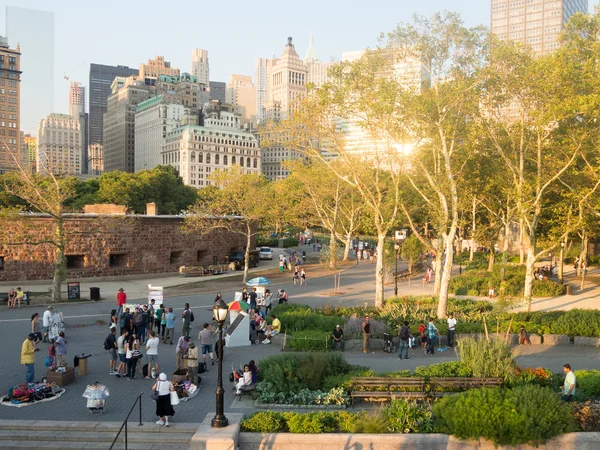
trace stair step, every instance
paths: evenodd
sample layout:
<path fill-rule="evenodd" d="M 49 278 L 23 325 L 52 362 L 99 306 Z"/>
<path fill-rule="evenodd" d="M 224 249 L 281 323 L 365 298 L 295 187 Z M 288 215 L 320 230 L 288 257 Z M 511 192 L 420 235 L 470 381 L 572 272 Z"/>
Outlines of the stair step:
<path fill-rule="evenodd" d="M 95 432 L 73 430 L 69 431 L 37 431 L 33 433 L 29 433 L 25 435 L 16 431 L 4 430 L 0 430 L 0 440 L 7 441 L 26 439 L 28 441 L 41 441 L 48 442 L 53 440 L 57 440 L 67 442 L 103 442 L 111 443 L 114 439 L 117 433 L 111 431 Z M 179 444 L 189 444 L 192 434 L 172 434 L 167 432 L 176 427 L 163 427 L 168 431 L 164 433 L 147 433 L 140 427 L 135 427 L 135 429 L 128 428 L 128 441 L 139 443 L 156 443 L 161 442 Z M 119 437 L 120 440 L 124 439 L 124 430 Z M 154 424 L 157 428 L 159 426 Z"/>
<path fill-rule="evenodd" d="M 123 423 L 117 422 L 80 421 L 76 422 L 62 421 L 2 420 L 0 423 L 0 431 L 47 431 L 51 430 L 55 433 L 60 431 L 83 432 L 112 432 L 116 434 Z M 143 427 L 138 427 L 137 421 L 131 421 L 128 425 L 129 433 L 139 429 L 146 433 L 167 433 L 171 436 L 181 433 L 188 434 L 194 434 L 201 425 L 198 423 L 184 423 L 174 422 L 170 428 L 156 426 L 155 421 L 144 423 Z"/>

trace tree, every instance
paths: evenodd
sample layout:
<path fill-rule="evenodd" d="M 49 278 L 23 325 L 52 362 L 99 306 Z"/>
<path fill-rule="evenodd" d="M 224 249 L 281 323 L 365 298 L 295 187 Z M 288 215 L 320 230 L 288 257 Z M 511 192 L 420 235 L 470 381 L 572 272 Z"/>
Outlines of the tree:
<path fill-rule="evenodd" d="M 190 232 L 198 232 L 204 234 L 216 229 L 224 229 L 230 232 L 242 235 L 246 238 L 244 271 L 243 282 L 247 282 L 252 240 L 259 230 L 259 224 L 269 215 L 269 205 L 271 201 L 268 194 L 268 180 L 262 175 L 245 173 L 242 167 L 234 166 L 229 170 L 218 170 L 210 175 L 210 181 L 222 189 L 210 196 L 204 201 L 199 201 L 189 209 L 184 221 L 184 229 Z"/>
<path fill-rule="evenodd" d="M 401 253 L 402 257 L 408 262 L 408 269 L 411 273 L 415 261 L 417 261 L 423 256 L 425 247 L 419 239 L 416 236 L 412 235 L 402 244 Z"/>

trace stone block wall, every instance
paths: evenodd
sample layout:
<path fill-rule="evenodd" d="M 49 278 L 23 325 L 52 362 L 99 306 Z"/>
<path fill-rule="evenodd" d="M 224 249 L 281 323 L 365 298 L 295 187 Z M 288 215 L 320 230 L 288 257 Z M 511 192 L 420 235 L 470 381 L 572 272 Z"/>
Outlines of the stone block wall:
<path fill-rule="evenodd" d="M 122 216 L 118 217 L 87 215 L 70 215 L 65 224 L 67 243 L 65 251 L 68 267 L 68 278 L 112 276 L 177 272 L 181 265 L 209 265 L 215 262 L 224 263 L 228 254 L 233 251 L 241 251 L 246 244 L 245 236 L 223 230 L 214 230 L 204 235 L 192 232 L 184 232 L 181 228 L 183 217 L 175 216 Z M 0 245 L 0 281 L 20 281 L 52 278 L 55 249 L 51 244 L 43 243 L 37 245 Z M 30 241 L 43 242 L 53 236 L 54 228 L 52 219 L 47 215 L 20 216 L 20 223 L 8 225 L 17 240 L 22 241 L 25 235 Z"/>

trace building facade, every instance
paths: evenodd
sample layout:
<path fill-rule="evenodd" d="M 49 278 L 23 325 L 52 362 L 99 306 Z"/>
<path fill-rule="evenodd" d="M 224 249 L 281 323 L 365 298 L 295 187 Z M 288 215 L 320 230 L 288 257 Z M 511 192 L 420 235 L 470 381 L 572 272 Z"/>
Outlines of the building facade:
<path fill-rule="evenodd" d="M 242 125 L 256 123 L 256 89 L 252 82 L 252 77 L 243 75 L 232 74 L 227 86 L 226 95 L 226 103 L 235 106 L 237 111 L 240 115 Z"/>
<path fill-rule="evenodd" d="M 115 66 L 96 64 L 90 64 L 89 85 L 89 111 L 88 140 L 89 144 L 103 144 L 104 122 L 104 115 L 107 111 L 107 104 L 108 98 L 111 94 L 111 86 L 116 77 L 122 77 L 137 76 L 139 72 L 137 69 L 132 69 L 126 66 Z"/>
<path fill-rule="evenodd" d="M 9 47 L 6 38 L 0 37 L 0 174 L 15 169 L 22 159 L 21 150 L 21 122 L 20 118 L 21 110 L 21 55 L 19 45 L 14 50 Z"/>
<path fill-rule="evenodd" d="M 182 230 L 183 217 L 177 216 L 130 215 L 122 216 L 125 220 L 92 214 L 70 214 L 65 223 L 67 242 L 65 253 L 67 265 L 67 277 L 71 279 L 85 277 L 114 276 L 160 273 L 176 273 L 180 266 L 222 264 L 226 263 L 227 255 L 243 250 L 246 244 L 244 235 L 224 230 L 214 230 L 204 235 L 197 233 L 188 233 Z M 55 248 L 48 243 L 35 246 L 0 246 L 0 281 L 17 281 L 51 279 L 55 263 Z M 31 233 L 32 240 L 42 241 L 52 237 L 52 217 L 40 214 L 28 214 L 8 225 L 15 234 L 22 234 L 24 225 L 26 232 Z M 251 245 L 255 248 L 256 242 L 254 237 Z"/>
<path fill-rule="evenodd" d="M 80 120 L 69 115 L 53 113 L 41 120 L 38 129 L 38 150 L 36 156 L 36 170 L 38 173 L 45 174 L 51 173 L 57 175 L 77 175 L 82 173 L 82 159 L 83 133 Z"/>
<path fill-rule="evenodd" d="M 568 20 L 577 12 L 588 13 L 588 0 L 523 0 L 519 1 L 507 0 L 491 0 L 491 31 L 501 39 L 527 44 L 532 48 L 534 52 L 541 55 L 554 52 L 559 46 L 558 38 Z"/>
<path fill-rule="evenodd" d="M 239 115 L 232 111 L 233 107 L 221 104 L 217 101 L 213 101 L 205 106 L 203 113 L 204 120 L 202 126 L 194 126 L 186 125 L 167 133 L 162 153 L 162 164 L 171 165 L 177 169 L 185 184 L 195 187 L 200 188 L 210 185 L 209 175 L 217 169 L 226 170 L 235 165 L 241 166 L 248 173 L 261 173 L 261 150 L 254 135 L 241 129 L 241 121 Z"/>
<path fill-rule="evenodd" d="M 85 87 L 80 83 L 76 81 L 71 82 L 69 97 L 69 115 L 76 117 L 85 114 Z"/>
<path fill-rule="evenodd" d="M 103 151 L 103 145 L 98 143 L 94 144 L 89 144 L 87 154 L 88 159 L 87 163 L 88 169 L 88 174 L 93 175 L 99 175 L 104 172 Z"/>
<path fill-rule="evenodd" d="M 210 78 L 209 62 L 208 51 L 203 49 L 194 49 L 192 53 L 192 58 L 191 62 L 190 71 L 191 75 L 197 77 L 198 81 L 206 86 L 209 86 Z"/>
<path fill-rule="evenodd" d="M 209 101 L 209 94 L 207 86 L 199 81 L 197 77 L 186 73 L 176 76 L 160 75 L 156 82 L 156 93 L 162 95 L 164 102 L 168 104 L 176 104 L 189 108 L 192 114 L 197 115 L 202 109 L 204 104 Z"/>
<path fill-rule="evenodd" d="M 35 133 L 41 119 L 54 111 L 54 98 L 55 66 L 54 57 L 55 53 L 54 42 L 54 13 L 11 6 L 6 6 L 6 24 L 7 42 L 12 48 L 16 48 L 18 44 L 23 50 L 26 57 L 22 58 L 19 69 L 25 74 L 21 83 L 21 96 L 20 103 L 21 107 L 20 128 L 17 126 L 17 135 L 20 129 L 27 133 Z M 0 158 L 0 166 L 2 162 Z"/>
<path fill-rule="evenodd" d="M 138 77 L 147 85 L 154 86 L 159 76 L 164 75 L 175 77 L 180 76 L 180 70 L 171 66 L 171 63 L 165 60 L 164 56 L 156 56 L 156 59 L 149 59 L 147 63 L 140 64 L 139 73 Z"/>
<path fill-rule="evenodd" d="M 38 143 L 38 139 L 30 134 L 24 134 L 22 137 L 22 147 L 21 159 L 23 163 L 24 168 L 30 172 L 36 172 L 36 158 Z"/>
<path fill-rule="evenodd" d="M 135 172 L 154 168 L 162 163 L 162 158 L 161 154 L 164 141 L 167 133 L 180 126 L 185 116 L 190 114 L 190 109 L 180 104 L 169 103 L 165 103 L 163 95 L 158 95 L 147 100 L 137 105 L 135 117 Z"/>
<path fill-rule="evenodd" d="M 127 172 L 134 172 L 135 168 L 135 114 L 137 105 L 149 99 L 154 94 L 154 87 L 148 86 L 136 77 L 117 77 L 113 82 L 107 104 L 107 111 L 104 116 L 104 124 L 103 163 L 105 171 L 121 170 Z"/>
<path fill-rule="evenodd" d="M 210 81 L 209 84 L 210 93 L 209 97 L 211 101 L 214 100 L 218 100 L 221 104 L 226 103 L 226 82 Z"/>
<path fill-rule="evenodd" d="M 261 123 L 264 119 L 264 109 L 267 93 L 267 84 L 268 58 L 257 58 L 255 65 L 255 74 L 254 78 L 256 90 L 256 103 L 257 123 Z"/>

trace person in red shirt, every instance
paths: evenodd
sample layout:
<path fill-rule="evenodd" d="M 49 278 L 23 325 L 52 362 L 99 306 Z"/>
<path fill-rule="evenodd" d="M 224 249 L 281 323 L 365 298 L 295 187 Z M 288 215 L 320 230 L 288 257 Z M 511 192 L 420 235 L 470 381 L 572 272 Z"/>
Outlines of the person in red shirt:
<path fill-rule="evenodd" d="M 118 307 L 116 317 L 120 317 L 121 312 L 123 311 L 123 307 L 126 303 L 127 299 L 126 293 L 125 293 L 123 288 L 120 288 L 116 296 L 117 302 Z"/>

